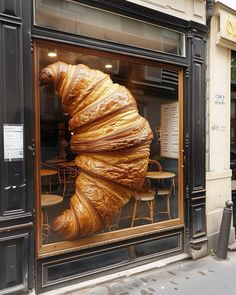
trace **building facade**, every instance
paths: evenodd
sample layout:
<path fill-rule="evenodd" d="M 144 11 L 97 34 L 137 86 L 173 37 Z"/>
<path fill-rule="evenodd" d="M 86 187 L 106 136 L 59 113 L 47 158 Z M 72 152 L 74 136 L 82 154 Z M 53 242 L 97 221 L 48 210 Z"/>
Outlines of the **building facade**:
<path fill-rule="evenodd" d="M 1 44 L 0 80 L 1 114 L 1 154 L 0 250 L 0 294 L 21 294 L 33 289 L 38 293 L 59 288 L 67 284 L 83 282 L 169 257 L 179 257 L 184 254 L 197 258 L 207 254 L 206 202 L 205 144 L 206 42 L 206 1 L 179 1 L 175 4 L 169 1 L 81 1 L 5 0 L 0 2 Z M 150 151 L 150 158 L 160 164 L 169 177 L 163 180 L 168 193 L 158 194 L 160 190 L 158 179 L 150 180 L 151 186 L 156 188 L 151 204 L 134 197 L 112 218 L 101 233 L 70 239 L 66 236 L 60 236 L 53 225 L 56 217 L 66 210 L 74 212 L 70 200 L 75 191 L 75 179 L 85 171 L 73 158 L 85 156 L 70 150 L 70 141 L 74 134 L 69 130 L 70 120 L 52 86 L 46 87 L 39 83 L 41 70 L 58 61 L 73 65 L 82 64 L 109 75 L 114 83 L 125 86 L 135 98 L 139 112 L 148 121 L 154 136 Z M 93 132 L 107 130 L 108 124 L 95 121 L 86 137 L 95 148 L 88 151 L 92 158 L 99 158 L 98 151 L 102 141 L 94 138 Z M 90 106 L 90 96 L 84 97 L 88 118 L 97 109 Z M 101 176 L 98 182 L 102 192 L 107 191 L 103 184 L 104 180 Z M 155 208 L 148 220 L 141 218 L 151 214 L 151 205 Z M 85 125 L 81 130 L 83 137 L 83 131 L 88 132 Z M 115 182 L 113 175 L 110 181 Z M 117 193 L 114 188 L 112 195 Z"/>
<path fill-rule="evenodd" d="M 207 133 L 206 164 L 207 212 L 207 229 L 210 249 L 216 248 L 222 213 L 222 209 L 225 205 L 226 201 L 231 199 L 231 187 L 232 173 L 230 165 L 231 160 L 233 161 L 235 157 L 230 157 L 230 153 L 234 151 L 234 110 L 233 85 L 231 85 L 231 70 L 233 74 L 233 64 L 231 60 L 233 59 L 235 47 L 235 11 L 217 1 L 214 7 L 214 11 L 212 19 L 208 42 L 207 75 L 207 123 L 206 127 Z M 234 241 L 235 233 L 233 226 L 231 229 L 230 241 Z M 217 73 L 221 73 L 219 76 Z"/>

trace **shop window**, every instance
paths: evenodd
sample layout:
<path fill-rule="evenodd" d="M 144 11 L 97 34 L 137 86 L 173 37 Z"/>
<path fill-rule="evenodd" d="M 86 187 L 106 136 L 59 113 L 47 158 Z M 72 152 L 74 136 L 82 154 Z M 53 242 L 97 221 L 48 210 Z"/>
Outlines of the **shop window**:
<path fill-rule="evenodd" d="M 38 142 L 36 157 L 37 161 L 37 193 L 37 218 L 38 244 L 39 254 L 63 249 L 78 248 L 107 243 L 118 240 L 126 239 L 183 224 L 183 218 L 182 157 L 181 153 L 182 147 L 182 72 L 179 68 L 126 57 L 98 51 L 44 42 L 37 42 L 35 48 L 35 79 L 38 80 L 42 69 L 58 61 L 73 65 L 82 64 L 107 74 L 111 77 L 112 81 L 127 88 L 135 99 L 139 113 L 149 122 L 153 135 L 150 147 L 150 159 L 144 185 L 147 183 L 146 191 L 150 192 L 149 197 L 142 197 L 139 190 L 133 189 L 133 194 L 127 203 L 118 210 L 109 223 L 99 233 L 82 235 L 77 237 L 73 237 L 73 241 L 61 235 L 55 228 L 55 218 L 71 209 L 71 197 L 76 194 L 76 180 L 83 172 L 76 159 L 82 156 L 71 148 L 70 141 L 73 134 L 70 130 L 69 115 L 61 106 L 61 101 L 55 90 L 55 84 L 43 85 L 36 86 L 36 110 Z M 93 161 L 93 156 L 98 154 L 95 144 L 93 151 L 88 151 L 92 157 L 87 161 Z M 162 177 L 154 177 L 148 172 L 163 171 Z M 95 131 L 99 124 L 95 122 L 92 127 Z M 127 153 L 132 153 L 132 150 L 127 149 Z M 104 179 L 101 175 L 101 184 Z M 88 124 L 83 128 L 89 128 Z M 90 177 L 94 177 L 91 172 Z M 99 132 L 103 132 L 102 128 Z"/>
<path fill-rule="evenodd" d="M 152 24 L 147 23 L 142 21 L 93 7 L 76 1 L 54 0 L 35 0 L 35 25 L 48 28 L 94 38 L 141 48 L 149 49 L 154 51 L 158 51 L 180 56 L 185 56 L 185 36 L 183 33 Z"/>

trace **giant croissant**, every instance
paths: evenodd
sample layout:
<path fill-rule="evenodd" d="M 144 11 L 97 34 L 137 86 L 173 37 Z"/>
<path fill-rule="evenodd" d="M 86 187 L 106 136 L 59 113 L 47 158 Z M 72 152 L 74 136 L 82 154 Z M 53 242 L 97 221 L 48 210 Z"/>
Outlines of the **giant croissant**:
<path fill-rule="evenodd" d="M 70 116 L 69 129 L 73 134 L 71 140 L 71 149 L 78 154 L 75 161 L 80 171 L 79 175 L 76 181 L 76 191 L 70 200 L 70 207 L 54 220 L 52 228 L 61 235 L 70 240 L 100 232 L 111 222 L 112 217 L 118 214 L 121 209 L 134 194 L 134 190 L 139 189 L 144 180 L 148 163 L 150 144 L 153 136 L 148 122 L 138 114 L 136 101 L 126 87 L 113 83 L 109 75 L 97 70 L 91 69 L 83 64 L 71 65 L 61 62 L 57 62 L 41 70 L 40 84 L 52 84 L 60 98 L 63 108 Z"/>

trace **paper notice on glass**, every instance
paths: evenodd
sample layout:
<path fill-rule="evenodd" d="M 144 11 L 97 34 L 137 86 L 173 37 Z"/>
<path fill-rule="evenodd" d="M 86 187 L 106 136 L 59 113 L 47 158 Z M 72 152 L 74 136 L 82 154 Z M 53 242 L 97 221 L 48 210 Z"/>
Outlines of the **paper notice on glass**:
<path fill-rule="evenodd" d="M 4 124 L 3 128 L 4 142 L 4 161 L 21 161 L 24 159 L 23 140 L 23 124 Z"/>
<path fill-rule="evenodd" d="M 165 104 L 161 105 L 161 157 L 178 158 L 179 144 L 179 115 L 178 102 L 173 102 L 175 103 Z"/>

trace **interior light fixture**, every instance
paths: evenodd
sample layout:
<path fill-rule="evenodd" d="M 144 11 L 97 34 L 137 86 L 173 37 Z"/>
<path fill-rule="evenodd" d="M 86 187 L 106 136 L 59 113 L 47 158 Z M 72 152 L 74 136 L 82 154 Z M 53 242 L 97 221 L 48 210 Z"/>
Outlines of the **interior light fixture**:
<path fill-rule="evenodd" d="M 112 68 L 112 65 L 110 64 L 106 64 L 105 67 L 106 68 L 108 69 Z"/>
<path fill-rule="evenodd" d="M 49 52 L 48 55 L 50 57 L 56 57 L 57 55 L 57 53 L 52 51 L 53 52 Z"/>

